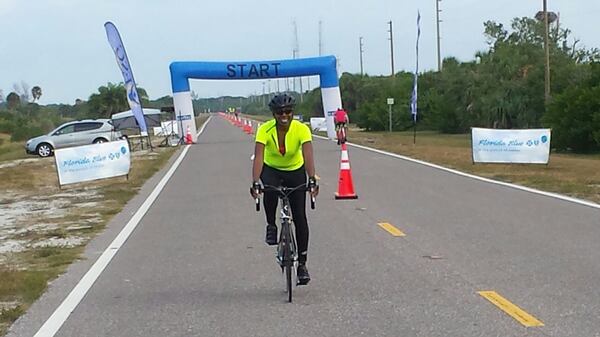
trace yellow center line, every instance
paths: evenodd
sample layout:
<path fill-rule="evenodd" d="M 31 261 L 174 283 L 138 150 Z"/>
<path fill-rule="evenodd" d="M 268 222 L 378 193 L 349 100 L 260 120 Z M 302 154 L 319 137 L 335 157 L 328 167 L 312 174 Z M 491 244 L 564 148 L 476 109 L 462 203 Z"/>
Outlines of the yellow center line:
<path fill-rule="evenodd" d="M 494 291 L 480 291 L 477 293 L 492 303 L 525 326 L 528 327 L 545 326 L 542 322 L 510 302 Z"/>
<path fill-rule="evenodd" d="M 379 226 L 384 229 L 392 235 L 397 237 L 402 236 L 406 236 L 406 234 L 401 231 L 400 230 L 389 223 L 385 222 L 381 222 L 383 223 L 378 223 Z"/>

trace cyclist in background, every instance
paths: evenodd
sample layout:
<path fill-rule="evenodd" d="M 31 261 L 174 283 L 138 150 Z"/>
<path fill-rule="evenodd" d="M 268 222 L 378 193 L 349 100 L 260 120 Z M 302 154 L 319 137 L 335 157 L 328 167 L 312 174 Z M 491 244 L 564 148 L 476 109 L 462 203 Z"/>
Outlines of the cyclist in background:
<path fill-rule="evenodd" d="M 347 113 L 343 108 L 338 108 L 335 114 L 334 119 L 338 145 L 342 144 L 346 142 L 346 136 L 347 126 L 349 123 L 349 118 Z"/>
<path fill-rule="evenodd" d="M 251 192 L 253 198 L 259 197 L 255 192 L 260 189 L 259 178 L 264 185 L 295 187 L 306 183 L 308 174 L 308 186 L 313 196 L 318 195 L 318 188 L 315 170 L 312 142 L 312 136 L 309 127 L 293 118 L 293 111 L 296 103 L 292 96 L 285 94 L 276 94 L 270 102 L 269 106 L 274 118 L 261 125 L 256 133 Z M 309 235 L 309 231 L 306 215 L 306 192 L 301 189 L 290 194 L 290 205 L 295 226 L 299 255 L 297 273 L 299 284 L 306 284 L 311 280 L 306 265 Z M 278 193 L 265 191 L 263 201 L 267 223 L 266 230 L 266 244 L 275 246 L 278 242 L 276 220 L 276 213 L 278 201 Z"/>

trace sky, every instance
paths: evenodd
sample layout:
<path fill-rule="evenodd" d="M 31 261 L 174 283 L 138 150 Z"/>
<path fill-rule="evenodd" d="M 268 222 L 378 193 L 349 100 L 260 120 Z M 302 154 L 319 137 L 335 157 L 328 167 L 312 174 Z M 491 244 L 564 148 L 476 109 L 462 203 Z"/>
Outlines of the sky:
<path fill-rule="evenodd" d="M 319 22 L 321 22 L 321 55 L 335 55 L 338 59 L 340 72 L 360 73 L 359 37 L 363 36 L 363 70 L 370 75 L 389 75 L 391 71 L 389 31 L 388 21 L 392 21 L 395 71 L 415 71 L 416 12 L 421 12 L 421 31 L 419 63 L 420 72 L 437 68 L 435 0 L 295 0 L 227 0 L 211 1 L 189 0 L 174 1 L 144 0 L 0 0 L 0 88 L 5 96 L 14 89 L 14 85 L 41 86 L 43 93 L 39 104 L 65 103 L 73 105 L 76 99 L 86 100 L 104 84 L 124 82 L 106 35 L 103 23 L 111 20 L 119 30 L 138 86 L 144 88 L 152 100 L 172 93 L 170 81 L 169 64 L 174 61 L 251 61 L 291 59 L 295 45 L 294 22 L 296 23 L 299 57 L 319 56 Z M 484 21 L 493 20 L 509 27 L 513 17 L 534 16 L 542 7 L 542 0 L 440 0 L 441 58 L 453 56 L 462 61 L 472 61 L 477 51 L 487 50 L 483 27 Z M 560 12 L 560 25 L 571 30 L 580 47 L 600 48 L 600 30 L 596 21 L 600 16 L 600 0 L 548 0 L 548 11 Z M 286 89 L 286 80 L 193 80 L 190 87 L 200 97 L 245 96 Z M 303 90 L 317 87 L 318 77 L 303 79 Z"/>

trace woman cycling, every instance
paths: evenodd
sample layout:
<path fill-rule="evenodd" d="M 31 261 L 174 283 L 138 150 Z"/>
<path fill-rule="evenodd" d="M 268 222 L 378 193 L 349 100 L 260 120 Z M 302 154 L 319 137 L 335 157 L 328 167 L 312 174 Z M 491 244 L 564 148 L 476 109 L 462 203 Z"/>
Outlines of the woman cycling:
<path fill-rule="evenodd" d="M 335 127 L 337 138 L 337 143 L 338 145 L 342 144 L 346 142 L 346 129 L 349 122 L 349 118 L 347 113 L 343 108 L 338 108 L 334 116 Z"/>
<path fill-rule="evenodd" d="M 285 94 L 276 94 L 270 102 L 269 106 L 274 118 L 260 126 L 256 133 L 253 169 L 252 174 L 253 183 L 250 190 L 253 197 L 258 197 L 255 191 L 260 190 L 259 178 L 264 185 L 295 187 L 306 183 L 308 174 L 309 185 L 312 195 L 316 196 L 318 192 L 315 170 L 312 143 L 312 137 L 309 127 L 293 118 L 293 110 L 296 102 L 292 96 Z M 299 190 L 290 194 L 290 204 L 295 225 L 298 248 L 299 252 L 297 274 L 299 284 L 306 284 L 311 280 L 306 266 L 309 232 L 305 209 L 306 201 L 305 191 Z M 276 211 L 278 200 L 278 193 L 265 191 L 264 206 L 267 224 L 266 229 L 266 244 L 271 245 L 277 245 Z"/>

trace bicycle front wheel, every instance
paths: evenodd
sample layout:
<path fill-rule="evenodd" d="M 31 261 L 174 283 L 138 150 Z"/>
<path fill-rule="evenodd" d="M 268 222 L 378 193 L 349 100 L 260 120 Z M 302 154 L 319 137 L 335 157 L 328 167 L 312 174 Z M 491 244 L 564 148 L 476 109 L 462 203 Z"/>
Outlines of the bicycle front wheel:
<path fill-rule="evenodd" d="M 291 239 L 291 233 L 289 232 L 290 228 L 287 224 L 282 225 L 283 245 L 283 264 L 285 271 L 286 284 L 286 288 L 288 295 L 288 302 L 292 303 L 292 290 L 293 292 L 292 274 L 293 260 L 292 262 Z"/>
<path fill-rule="evenodd" d="M 285 267 L 286 271 L 287 291 L 288 293 L 288 302 L 291 303 L 292 301 L 292 290 L 293 286 L 292 281 L 292 265 L 289 265 Z"/>

